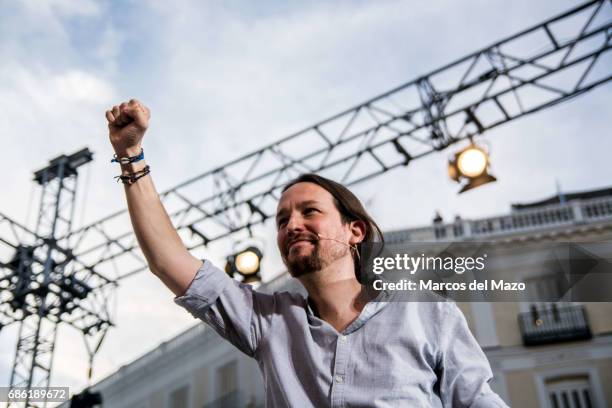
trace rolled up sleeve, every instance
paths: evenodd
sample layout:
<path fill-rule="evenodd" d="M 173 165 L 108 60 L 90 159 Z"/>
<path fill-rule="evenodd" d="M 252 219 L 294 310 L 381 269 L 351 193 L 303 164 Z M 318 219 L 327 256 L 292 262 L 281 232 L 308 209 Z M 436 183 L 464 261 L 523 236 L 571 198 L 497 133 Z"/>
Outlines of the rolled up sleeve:
<path fill-rule="evenodd" d="M 175 297 L 174 302 L 185 309 L 196 318 L 202 320 L 213 328 L 219 334 L 247 355 L 253 356 L 257 347 L 254 333 L 255 333 L 253 314 L 253 292 L 250 285 L 240 283 L 232 279 L 224 272 L 207 260 L 205 260 L 202 266 L 197 272 L 194 278 L 184 295 Z"/>
<path fill-rule="evenodd" d="M 490 388 L 489 382 L 493 377 L 490 365 L 484 353 L 472 334 L 460 309 L 453 302 L 446 303 L 447 310 L 441 329 L 441 344 L 440 368 L 442 372 L 440 380 L 440 394 L 444 407 L 497 408 L 508 408 L 507 404 Z"/>

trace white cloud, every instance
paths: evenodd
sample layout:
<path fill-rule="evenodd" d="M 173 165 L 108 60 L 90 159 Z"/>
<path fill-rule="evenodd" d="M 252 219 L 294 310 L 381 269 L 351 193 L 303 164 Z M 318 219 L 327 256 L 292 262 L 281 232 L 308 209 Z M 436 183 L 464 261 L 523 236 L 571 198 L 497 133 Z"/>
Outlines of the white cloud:
<path fill-rule="evenodd" d="M 53 13 L 63 18 L 78 17 L 90 17 L 99 15 L 101 11 L 100 3 L 93 0 L 49 0 L 44 2 L 40 2 L 35 0 L 27 0 L 24 3 L 30 13 L 44 14 Z"/>
<path fill-rule="evenodd" d="M 95 76 L 83 71 L 72 70 L 55 77 L 50 81 L 54 87 L 58 98 L 61 102 L 70 103 L 84 103 L 93 104 L 94 106 L 107 105 L 111 104 L 115 95 L 113 87 L 107 82 Z"/>
<path fill-rule="evenodd" d="M 92 50 L 92 55 L 100 62 L 102 71 L 111 74 L 115 75 L 118 68 L 118 60 L 120 52 L 125 42 L 125 38 L 119 30 L 112 25 L 110 21 L 109 24 L 105 26 L 103 30 L 99 35 L 99 45 Z"/>

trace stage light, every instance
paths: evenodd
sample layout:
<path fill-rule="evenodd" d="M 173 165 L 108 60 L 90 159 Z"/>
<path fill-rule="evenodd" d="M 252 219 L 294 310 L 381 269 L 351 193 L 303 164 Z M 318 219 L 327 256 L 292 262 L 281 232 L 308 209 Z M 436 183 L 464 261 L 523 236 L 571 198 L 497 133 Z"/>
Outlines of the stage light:
<path fill-rule="evenodd" d="M 487 160 L 486 153 L 482 150 L 474 146 L 473 145 L 459 154 L 457 158 L 457 166 L 461 174 L 466 177 L 473 178 L 478 176 L 486 170 L 487 164 Z"/>
<path fill-rule="evenodd" d="M 448 167 L 449 177 L 456 182 L 464 184 L 459 193 L 464 192 L 490 182 L 496 181 L 495 177 L 489 174 L 488 170 L 489 164 L 489 158 L 488 153 L 483 147 L 479 146 L 472 142 L 468 147 L 458 152 L 449 160 Z"/>
<path fill-rule="evenodd" d="M 227 261 L 225 269 L 226 273 L 233 277 L 237 275 L 242 276 L 242 282 L 249 283 L 254 283 L 262 281 L 259 273 L 263 256 L 262 251 L 255 246 L 250 246 L 245 249 L 238 252 L 227 257 Z"/>
<path fill-rule="evenodd" d="M 238 272 L 244 275 L 250 275 L 258 272 L 260 268 L 260 262 L 262 255 L 258 249 L 254 247 L 251 247 L 236 255 L 235 260 L 236 268 Z"/>

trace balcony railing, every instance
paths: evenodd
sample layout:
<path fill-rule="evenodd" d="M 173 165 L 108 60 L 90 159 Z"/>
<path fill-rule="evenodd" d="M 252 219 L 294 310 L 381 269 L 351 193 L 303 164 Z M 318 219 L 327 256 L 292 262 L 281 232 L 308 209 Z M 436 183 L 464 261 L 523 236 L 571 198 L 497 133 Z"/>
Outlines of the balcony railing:
<path fill-rule="evenodd" d="M 590 339 L 592 336 L 585 310 L 581 305 L 563 306 L 558 306 L 554 304 L 548 308 L 543 310 L 534 308 L 529 312 L 519 314 L 518 319 L 524 345 L 529 346 L 547 344 L 568 341 Z"/>
<path fill-rule="evenodd" d="M 507 215 L 472 220 L 462 219 L 457 219 L 453 222 L 435 224 L 431 226 L 389 232 L 384 234 L 386 242 L 393 243 L 428 241 L 439 241 L 486 238 L 545 229 L 560 226 L 567 226 L 594 223 L 603 221 L 612 220 L 612 196 L 592 199 L 574 200 L 561 204 L 556 204 L 535 208 L 516 210 Z"/>

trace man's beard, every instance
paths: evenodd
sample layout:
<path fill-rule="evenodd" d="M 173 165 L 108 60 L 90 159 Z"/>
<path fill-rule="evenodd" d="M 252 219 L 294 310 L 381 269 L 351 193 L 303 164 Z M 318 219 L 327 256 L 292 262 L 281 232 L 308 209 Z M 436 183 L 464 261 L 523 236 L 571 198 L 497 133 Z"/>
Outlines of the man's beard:
<path fill-rule="evenodd" d="M 320 254 L 320 247 L 317 242 L 313 242 L 314 247 L 307 255 L 293 256 L 287 256 L 285 263 L 290 274 L 295 278 L 321 270 L 323 266 Z"/>
<path fill-rule="evenodd" d="M 319 271 L 328 264 L 345 255 L 348 250 L 344 248 L 329 249 L 329 253 L 327 257 L 324 257 L 319 241 L 312 241 L 313 249 L 308 254 L 296 256 L 289 256 L 289 253 L 283 260 L 290 274 L 295 278 Z"/>

